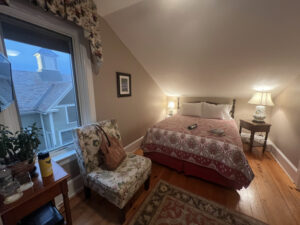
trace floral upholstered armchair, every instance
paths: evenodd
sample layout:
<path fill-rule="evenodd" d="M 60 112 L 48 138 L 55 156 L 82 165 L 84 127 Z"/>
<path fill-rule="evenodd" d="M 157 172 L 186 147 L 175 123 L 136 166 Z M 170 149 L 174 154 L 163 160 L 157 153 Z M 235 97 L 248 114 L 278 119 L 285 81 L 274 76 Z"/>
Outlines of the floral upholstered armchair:
<path fill-rule="evenodd" d="M 141 186 L 144 184 L 147 191 L 149 187 L 151 168 L 151 160 L 145 157 L 129 153 L 123 162 L 118 167 L 116 170 L 111 171 L 104 168 L 104 163 L 101 156 L 101 151 L 99 152 L 100 147 L 102 142 L 101 135 L 98 135 L 97 128 L 100 125 L 107 135 L 112 136 L 121 141 L 120 133 L 117 124 L 115 120 L 107 120 L 97 123 L 88 125 L 77 129 L 74 134 L 77 145 L 76 152 L 81 174 L 83 178 L 85 187 L 85 192 L 87 199 L 90 195 L 90 189 L 96 192 L 122 210 L 122 220 L 124 220 L 126 211 L 125 206 Z"/>

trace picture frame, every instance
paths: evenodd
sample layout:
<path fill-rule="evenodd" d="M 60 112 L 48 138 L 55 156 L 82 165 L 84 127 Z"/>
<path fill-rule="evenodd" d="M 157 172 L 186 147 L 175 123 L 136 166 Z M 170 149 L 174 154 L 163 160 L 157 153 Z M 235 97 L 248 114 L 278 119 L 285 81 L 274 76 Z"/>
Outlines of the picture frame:
<path fill-rule="evenodd" d="M 127 97 L 131 96 L 131 74 L 120 72 L 116 72 L 117 78 L 117 96 L 120 97 Z"/>

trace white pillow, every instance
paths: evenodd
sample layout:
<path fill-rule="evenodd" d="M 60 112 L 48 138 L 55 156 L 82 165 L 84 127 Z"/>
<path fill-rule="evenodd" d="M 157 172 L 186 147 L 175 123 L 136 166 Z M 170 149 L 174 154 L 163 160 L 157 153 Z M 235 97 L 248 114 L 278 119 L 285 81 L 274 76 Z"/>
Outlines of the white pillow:
<path fill-rule="evenodd" d="M 231 119 L 230 113 L 231 107 L 230 105 L 221 104 L 215 105 L 216 104 L 203 103 L 202 106 L 201 117 L 205 118 L 214 119 L 218 119 L 227 120 Z"/>
<path fill-rule="evenodd" d="M 180 111 L 181 113 L 181 115 L 192 116 L 196 116 L 200 117 L 201 116 L 202 104 L 203 103 L 183 103 Z"/>
<path fill-rule="evenodd" d="M 230 112 L 232 108 L 232 105 L 226 104 L 224 105 L 222 106 L 224 106 L 223 117 L 224 120 L 231 120 L 232 118 Z"/>

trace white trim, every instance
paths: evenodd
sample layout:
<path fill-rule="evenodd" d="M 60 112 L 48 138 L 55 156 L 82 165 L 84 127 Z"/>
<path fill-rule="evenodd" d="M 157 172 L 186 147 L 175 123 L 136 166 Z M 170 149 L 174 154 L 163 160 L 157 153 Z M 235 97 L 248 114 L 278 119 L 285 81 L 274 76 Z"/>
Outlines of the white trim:
<path fill-rule="evenodd" d="M 296 184 L 296 188 L 300 191 L 300 160 L 299 160 L 298 164 L 297 179 L 295 183 Z"/>
<path fill-rule="evenodd" d="M 131 153 L 139 149 L 143 140 L 144 136 L 141 137 L 131 143 L 124 147 L 124 149 L 126 152 L 130 152 Z"/>
<path fill-rule="evenodd" d="M 43 136 L 45 144 L 46 149 L 48 149 L 49 146 L 48 145 L 47 141 L 46 132 L 44 124 L 43 116 L 40 112 L 39 116 L 40 114 L 40 118 L 43 132 Z"/>
<path fill-rule="evenodd" d="M 53 161 L 54 161 L 60 164 L 60 165 L 64 165 L 74 160 L 75 158 L 76 160 L 76 151 L 74 150 L 66 150 L 59 152 L 59 154 L 52 154 L 52 156 L 50 152 L 50 155 L 51 157 Z"/>
<path fill-rule="evenodd" d="M 67 124 L 69 124 L 69 118 L 67 108 L 67 106 L 64 107 L 64 108 L 66 119 Z"/>
<path fill-rule="evenodd" d="M 52 134 L 53 146 L 56 147 L 57 143 L 56 137 L 54 124 L 53 117 L 53 113 L 51 113 L 53 112 L 49 113 L 49 119 L 51 132 Z"/>
<path fill-rule="evenodd" d="M 77 106 L 74 104 L 63 104 L 55 106 L 55 108 L 62 108 L 72 106 Z"/>
<path fill-rule="evenodd" d="M 51 142 L 52 136 L 52 132 L 51 131 L 47 131 L 46 129 L 45 133 L 46 131 L 46 135 L 47 139 L 46 137 L 47 141 L 46 139 L 47 142 L 49 139 L 49 142 Z M 54 146 L 52 146 L 51 148 L 51 143 L 46 142 L 48 143 L 48 147 L 47 150 L 50 151 L 55 149 Z M 49 146 L 50 143 L 50 148 Z M 52 144 L 53 145 L 53 142 Z"/>
<path fill-rule="evenodd" d="M 268 141 L 268 144 L 271 146 L 270 151 L 275 160 L 276 160 L 281 167 L 291 180 L 294 183 L 296 183 L 297 179 L 297 169 L 282 152 L 272 141 Z"/>

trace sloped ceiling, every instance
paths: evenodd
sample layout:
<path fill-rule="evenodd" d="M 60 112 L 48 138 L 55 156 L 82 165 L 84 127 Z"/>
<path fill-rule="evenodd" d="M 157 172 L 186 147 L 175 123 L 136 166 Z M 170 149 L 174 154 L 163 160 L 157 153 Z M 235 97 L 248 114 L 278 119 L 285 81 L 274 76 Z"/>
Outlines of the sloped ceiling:
<path fill-rule="evenodd" d="M 234 97 L 250 97 L 257 88 L 271 89 L 273 96 L 277 94 L 296 77 L 300 74 L 300 1 L 283 0 L 158 0 L 97 0 L 99 12 L 112 28 L 123 42 L 167 95 Z"/>

